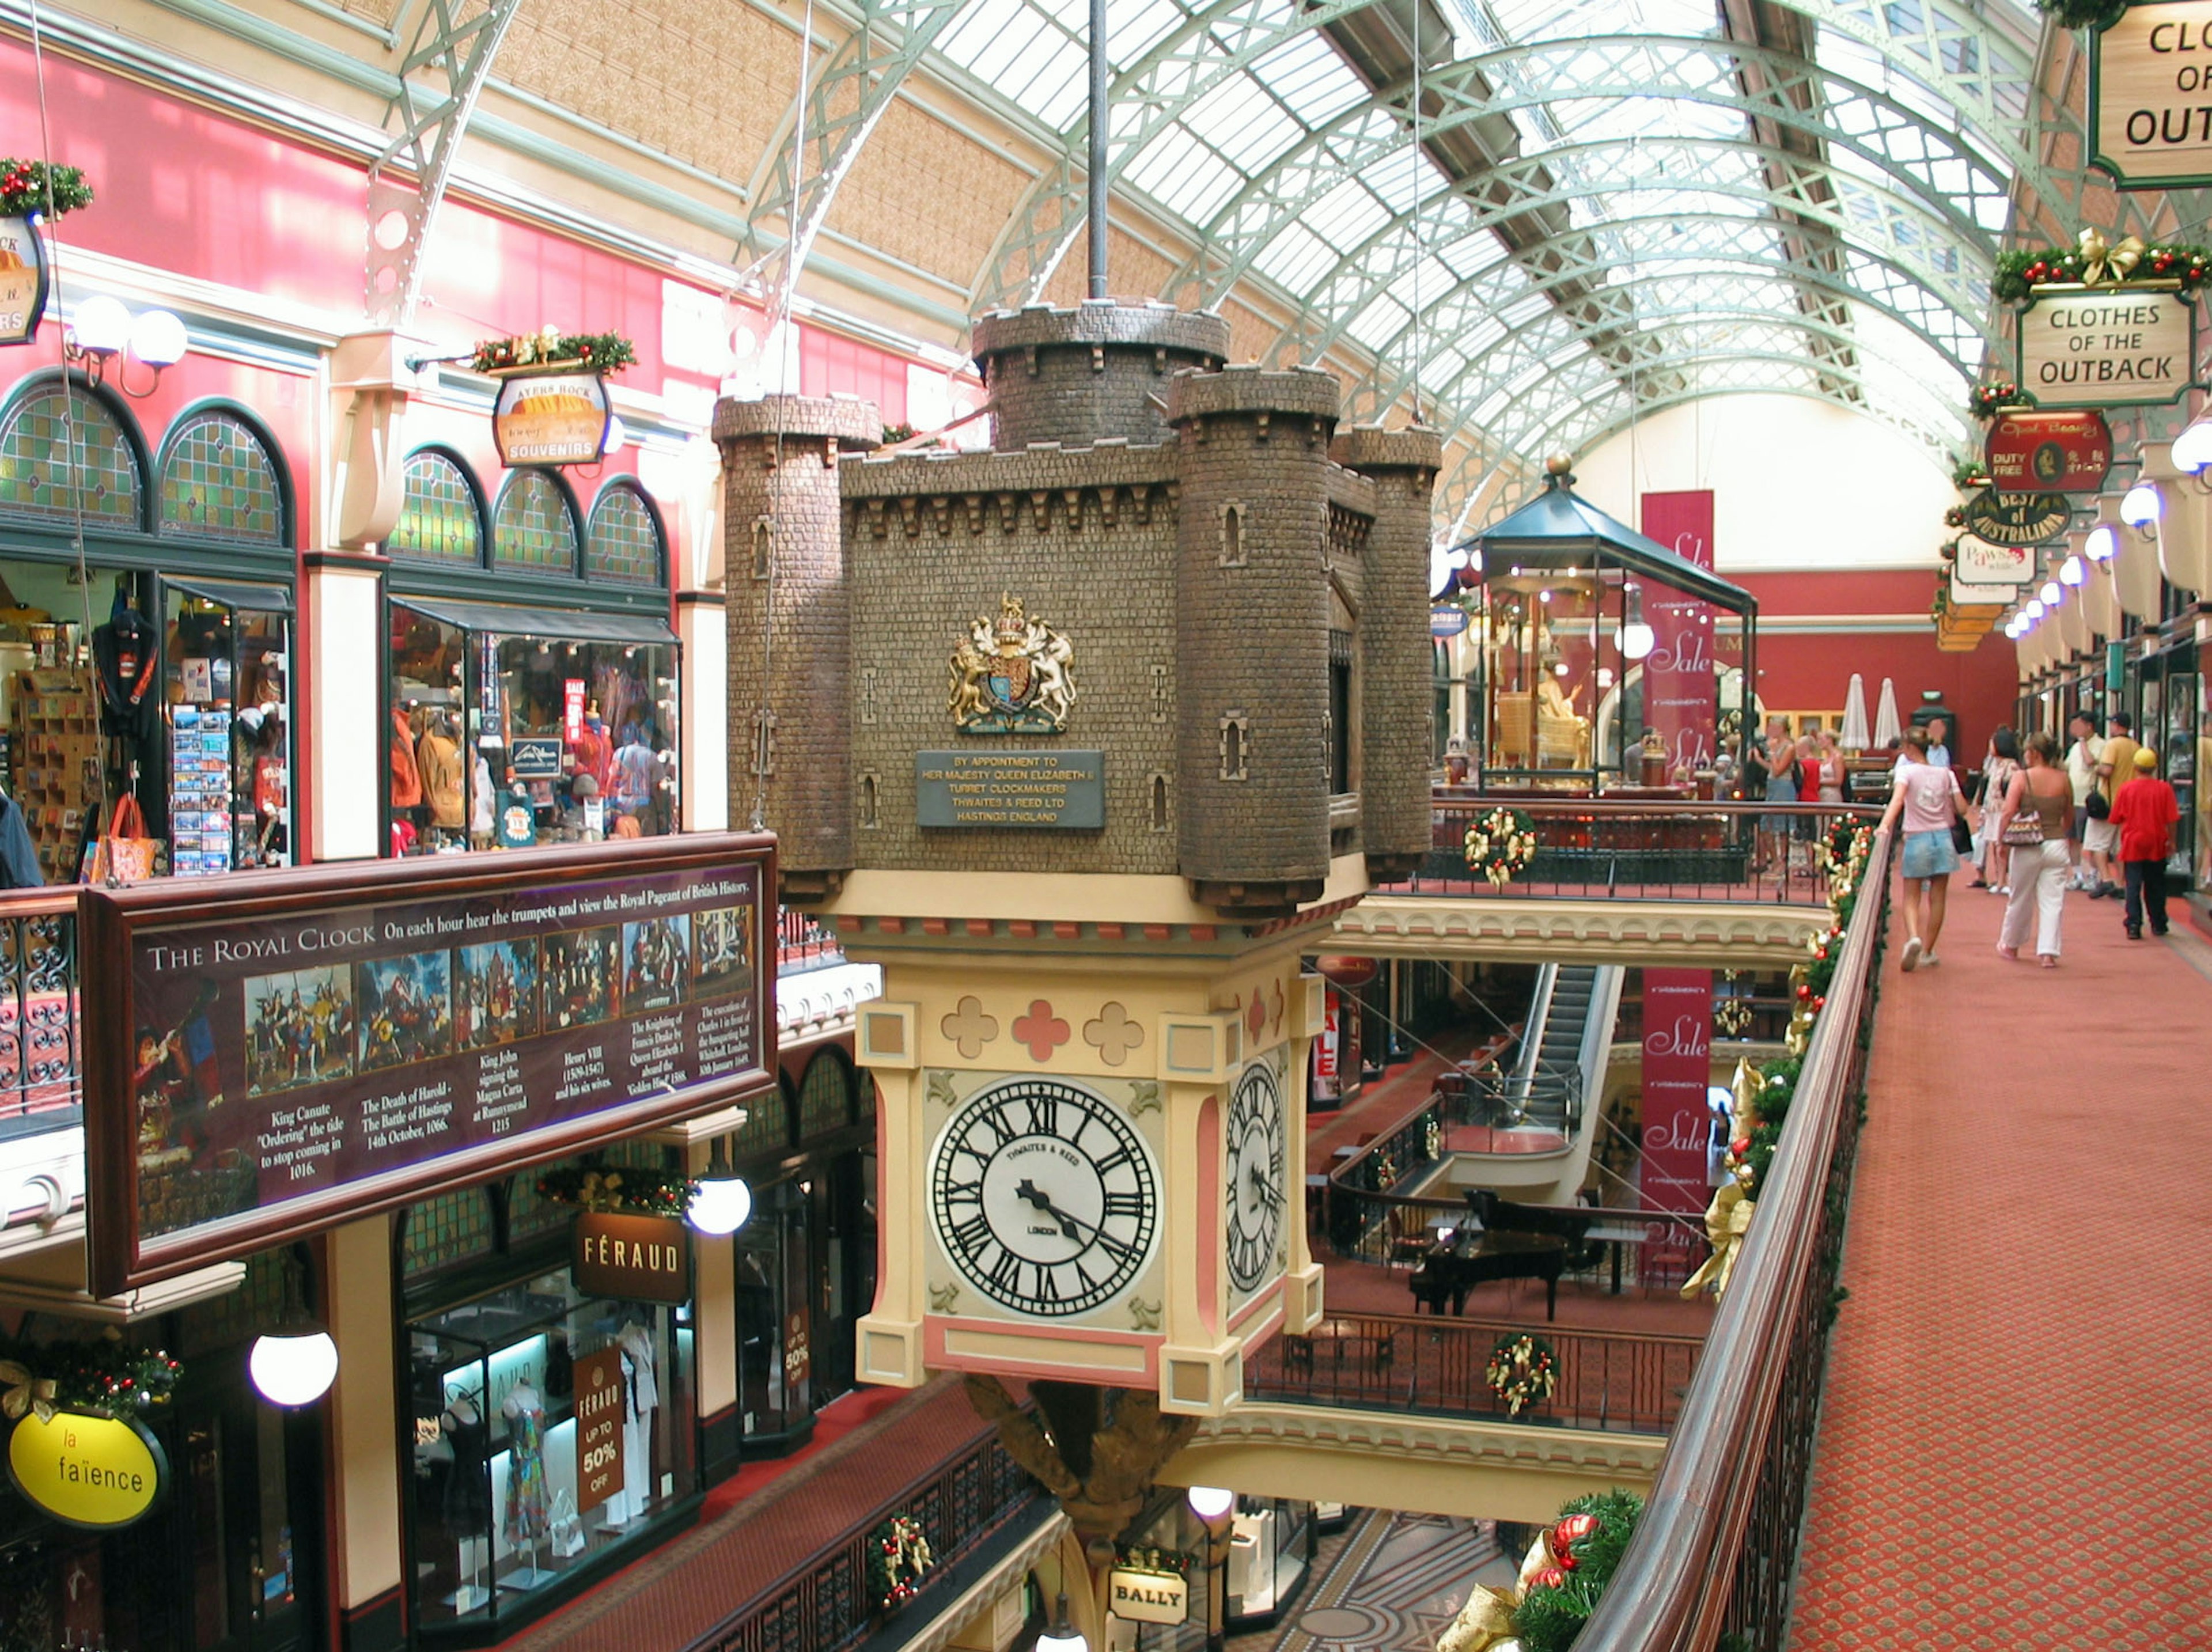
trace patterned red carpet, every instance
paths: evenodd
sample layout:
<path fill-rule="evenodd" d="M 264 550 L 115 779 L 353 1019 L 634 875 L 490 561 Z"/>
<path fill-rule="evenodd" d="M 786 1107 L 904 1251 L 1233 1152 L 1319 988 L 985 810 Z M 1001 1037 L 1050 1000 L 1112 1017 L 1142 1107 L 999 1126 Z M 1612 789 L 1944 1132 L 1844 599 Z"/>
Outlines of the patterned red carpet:
<path fill-rule="evenodd" d="M 1843 1272 L 1850 1294 L 1837 1326 L 1790 1638 L 1792 1652 L 1961 1652 L 2003 1648 L 2197 1649 L 2212 1647 L 2212 1559 L 2196 1525 L 2212 1449 L 2212 1230 L 2206 1215 L 2212 1163 L 2212 949 L 2177 920 L 2172 940 L 2125 941 L 2118 902 L 2068 896 L 2061 968 L 2005 963 L 1992 950 L 2002 902 L 1955 879 L 1938 970 L 1898 975 L 1902 920 L 1893 929 Z"/>

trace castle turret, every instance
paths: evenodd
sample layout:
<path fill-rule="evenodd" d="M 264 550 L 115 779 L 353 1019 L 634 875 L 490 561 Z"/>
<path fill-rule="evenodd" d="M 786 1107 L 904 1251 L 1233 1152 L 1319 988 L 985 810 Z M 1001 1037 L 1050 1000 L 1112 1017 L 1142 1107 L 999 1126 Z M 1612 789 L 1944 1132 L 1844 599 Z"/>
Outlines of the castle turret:
<path fill-rule="evenodd" d="M 841 455 L 878 444 L 882 425 L 874 404 L 849 398 L 815 398 L 785 394 L 718 404 L 712 432 L 723 454 L 730 738 L 730 817 L 734 823 L 752 820 L 757 803 L 763 824 L 778 834 L 782 898 L 800 902 L 833 892 L 852 865 L 854 807 L 850 756 L 850 597 L 842 535 L 839 471 Z"/>
<path fill-rule="evenodd" d="M 1433 429 L 1358 427 L 1340 433 L 1332 449 L 1338 462 L 1374 481 L 1376 511 L 1361 558 L 1361 604 L 1358 623 L 1361 687 L 1360 839 L 1370 878 L 1383 882 L 1409 874 L 1427 852 L 1431 839 L 1430 768 L 1433 755 L 1433 670 L 1427 623 L 1431 492 L 1442 457 L 1441 436 Z"/>
<path fill-rule="evenodd" d="M 1224 361 L 1231 340 L 1228 322 L 1217 315 L 1180 312 L 1165 304 L 1096 301 L 1066 309 L 1041 305 L 986 314 L 973 323 L 971 349 L 986 380 L 991 402 L 994 446 L 1000 452 L 1017 452 L 1040 442 L 1085 447 L 1109 439 L 1146 446 L 1165 442 L 1170 434 L 1163 404 L 1171 375 L 1180 371 L 1217 369 Z"/>
<path fill-rule="evenodd" d="M 1200 900 L 1229 914 L 1283 914 L 1321 895 L 1329 867 L 1333 694 L 1328 578 L 1322 553 L 1329 526 L 1329 445 L 1340 408 L 1337 381 L 1326 371 L 1232 369 L 1176 374 L 1168 392 L 1168 416 L 1181 441 L 1176 601 L 1180 869 Z"/>

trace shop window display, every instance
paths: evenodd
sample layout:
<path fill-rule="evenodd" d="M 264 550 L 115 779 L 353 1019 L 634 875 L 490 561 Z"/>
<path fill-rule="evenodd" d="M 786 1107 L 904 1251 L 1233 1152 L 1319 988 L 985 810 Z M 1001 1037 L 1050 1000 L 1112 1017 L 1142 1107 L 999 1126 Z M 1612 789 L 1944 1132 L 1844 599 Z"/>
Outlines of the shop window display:
<path fill-rule="evenodd" d="M 549 1586 L 651 1531 L 699 1491 L 690 1331 L 687 1309 L 581 1296 L 559 1269 L 415 1321 L 409 1327 L 410 1386 L 414 1444 L 413 1533 L 416 1622 L 424 1625 L 500 1620 L 529 1610 Z"/>
<path fill-rule="evenodd" d="M 281 588 L 240 583 L 167 581 L 166 665 L 170 871 L 182 876 L 291 864 L 292 762 L 287 687 L 291 643 L 290 596 Z"/>

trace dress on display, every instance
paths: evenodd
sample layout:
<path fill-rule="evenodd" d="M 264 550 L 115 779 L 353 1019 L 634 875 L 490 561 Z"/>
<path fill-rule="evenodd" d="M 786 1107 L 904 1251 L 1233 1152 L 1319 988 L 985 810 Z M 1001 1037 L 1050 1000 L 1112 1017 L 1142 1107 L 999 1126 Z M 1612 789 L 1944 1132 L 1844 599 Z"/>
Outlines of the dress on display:
<path fill-rule="evenodd" d="M 651 1332 L 634 1321 L 624 1324 L 616 1339 L 621 1350 L 629 1403 L 624 1420 L 623 1514 L 617 1519 L 634 1520 L 642 1516 L 652 1494 L 652 1440 L 653 1413 L 658 1405 L 654 1344 Z"/>
<path fill-rule="evenodd" d="M 443 1510 L 447 1525 L 456 1536 L 466 1539 L 479 1535 L 488 1527 L 491 1515 L 491 1499 L 486 1463 L 488 1423 L 471 1407 L 465 1415 L 459 1407 L 447 1407 L 441 1420 L 453 1456 L 444 1487 Z"/>
<path fill-rule="evenodd" d="M 549 1496 L 544 1455 L 544 1412 L 533 1395 L 526 1400 L 518 1395 L 509 1399 L 505 1407 L 510 1455 L 504 1521 L 504 1534 L 509 1544 L 519 1548 L 544 1543 L 550 1531 Z"/>

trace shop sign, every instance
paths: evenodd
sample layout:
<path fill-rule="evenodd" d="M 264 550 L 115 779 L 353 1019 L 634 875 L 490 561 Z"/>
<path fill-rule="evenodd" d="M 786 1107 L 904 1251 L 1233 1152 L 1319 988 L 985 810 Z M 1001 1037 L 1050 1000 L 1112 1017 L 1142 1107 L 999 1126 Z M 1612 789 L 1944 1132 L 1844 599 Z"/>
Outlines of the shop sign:
<path fill-rule="evenodd" d="M 1962 584 L 2013 588 L 2027 582 L 2035 572 L 2036 560 L 2030 547 L 1995 544 L 1970 534 L 1961 534 L 1957 542 L 1953 568 L 1954 578 Z"/>
<path fill-rule="evenodd" d="M 1711 970 L 1646 969 L 1644 976 L 1641 1117 L 1644 1168 L 1639 1181 L 1644 1208 L 1698 1212 L 1705 1207 L 1711 1190 L 1709 1160 L 1713 978 Z"/>
<path fill-rule="evenodd" d="M 787 1313 L 784 1327 L 784 1373 L 787 1387 L 794 1387 L 806 1379 L 811 1373 L 811 1351 L 808 1315 L 802 1309 Z"/>
<path fill-rule="evenodd" d="M 34 341 L 49 295 L 48 266 L 42 238 L 27 218 L 0 216 L 0 345 L 24 344 Z"/>
<path fill-rule="evenodd" d="M 2124 286 L 2040 296 L 2021 313 L 2018 326 L 2021 362 L 2018 383 L 2045 410 L 2172 404 L 2189 386 L 2193 356 L 2195 303 L 2173 292 Z"/>
<path fill-rule="evenodd" d="M 595 463 L 601 456 L 609 425 L 609 403 L 602 375 L 587 370 L 508 375 L 501 384 L 492 421 L 495 442 L 502 464 L 508 466 L 583 465 Z"/>
<path fill-rule="evenodd" d="M 514 738 L 509 748 L 509 766 L 515 777 L 521 780 L 551 780 L 559 778 L 562 771 L 562 743 L 559 738 L 532 737 Z"/>
<path fill-rule="evenodd" d="M 1985 444 L 1984 464 L 1996 488 L 2012 493 L 2097 492 L 2103 487 L 2111 465 L 2112 442 L 2110 429 L 2101 412 L 2092 410 L 2055 412 L 2036 410 L 2001 413 L 1994 419 Z"/>
<path fill-rule="evenodd" d="M 623 1351 L 619 1345 L 612 1345 L 574 1363 L 576 1453 L 575 1502 L 580 1515 L 603 1504 L 624 1485 L 623 1453 L 626 1386 L 622 1367 Z"/>
<path fill-rule="evenodd" d="M 88 888 L 79 897 L 86 977 L 106 985 L 83 1005 L 94 1280 L 100 1295 L 121 1291 L 721 1107 L 748 1104 L 775 1085 L 766 903 L 775 879 L 772 843 L 740 834 L 701 833 L 663 839 L 292 871 L 231 882 L 219 901 L 195 885 L 160 879 L 126 889 Z"/>
<path fill-rule="evenodd" d="M 1644 662 L 1644 724 L 1660 737 L 1668 775 L 1685 784 L 1694 772 L 1712 767 L 1717 714 L 1712 606 L 1649 580 L 1644 582 L 1644 616 L 1653 632 L 1654 646 Z M 1640 496 L 1640 516 L 1644 533 L 1701 568 L 1713 568 L 1716 509 L 1712 489 L 1647 492 Z"/>
<path fill-rule="evenodd" d="M 1442 640 L 1458 636 L 1468 629 L 1471 618 L 1466 610 L 1456 605 L 1445 604 L 1431 607 L 1431 638 Z"/>
<path fill-rule="evenodd" d="M 1311 1096 L 1316 1100 L 1335 1100 L 1340 1098 L 1340 1059 L 1341 1001 L 1340 993 L 1333 988 L 1325 989 L 1323 1027 L 1314 1041 Z"/>
<path fill-rule="evenodd" d="M 153 1509 L 166 1481 L 167 1466 L 159 1442 L 136 1422 L 61 1410 L 44 1419 L 33 1412 L 17 1423 L 9 1439 L 8 1461 L 10 1478 L 20 1494 L 52 1518 L 70 1526 L 103 1532 L 132 1526 Z"/>
<path fill-rule="evenodd" d="M 1966 526 L 1976 538 L 1996 545 L 2032 547 L 2046 544 L 2064 533 L 2071 519 L 2071 503 L 2063 494 L 2026 492 L 2002 492 L 1991 487 L 1972 497 L 1964 508 Z"/>
<path fill-rule="evenodd" d="M 916 823 L 924 828 L 975 828 L 1007 829 L 1098 829 L 1104 826 L 1103 751 L 1095 750 L 919 750 L 916 754 Z"/>
<path fill-rule="evenodd" d="M 1188 1616 L 1188 1590 L 1187 1579 L 1178 1573 L 1116 1567 L 1109 1572 L 1109 1605 L 1111 1614 L 1130 1621 L 1163 1625 L 1181 1625 Z"/>
<path fill-rule="evenodd" d="M 1954 607 L 1961 609 L 2001 607 L 2007 604 L 2016 587 L 1969 585 L 1960 580 L 1954 568 L 1949 580 L 1949 599 Z"/>
<path fill-rule="evenodd" d="M 2095 165 L 2112 173 L 2120 189 L 2146 189 L 2212 184 L 2212 0 L 2170 0 L 2164 3 L 2132 4 L 2091 35 L 2088 102 Z"/>
<path fill-rule="evenodd" d="M 587 1211 L 580 1212 L 575 1223 L 573 1272 L 576 1289 L 587 1295 L 675 1304 L 687 1303 L 690 1298 L 688 1228 L 679 1218 Z"/>
<path fill-rule="evenodd" d="M 580 678 L 568 678 L 563 681 L 563 738 L 572 745 L 580 738 L 583 729 L 586 708 L 586 682 Z"/>

